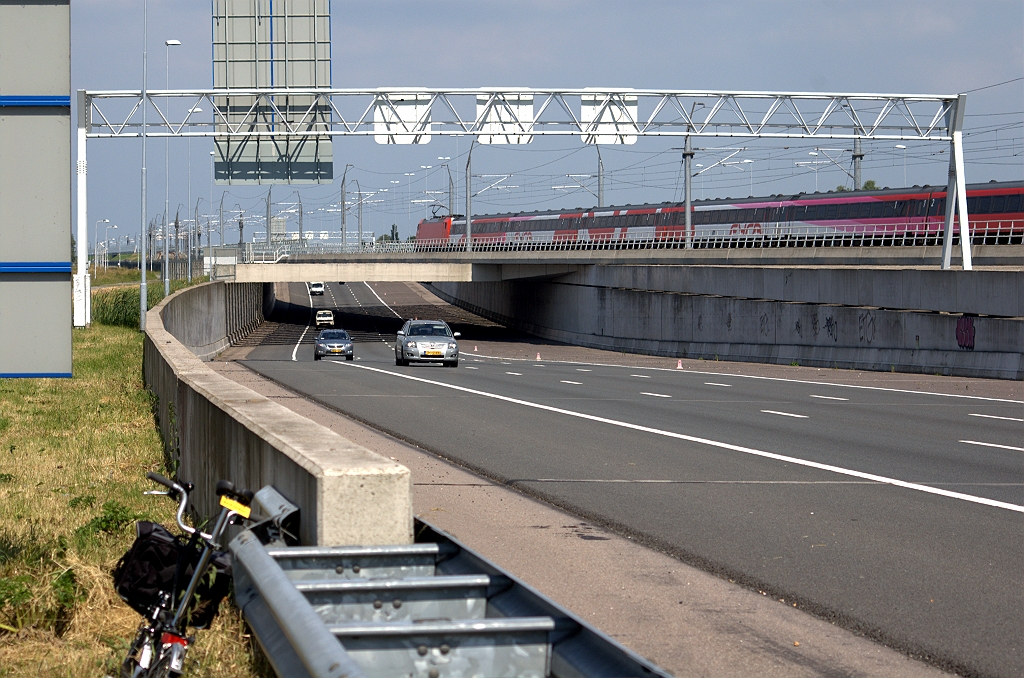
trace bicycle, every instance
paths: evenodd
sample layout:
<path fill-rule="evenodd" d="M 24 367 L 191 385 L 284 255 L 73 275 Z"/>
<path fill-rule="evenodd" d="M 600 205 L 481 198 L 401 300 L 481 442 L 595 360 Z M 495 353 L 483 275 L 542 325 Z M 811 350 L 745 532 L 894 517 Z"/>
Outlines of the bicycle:
<path fill-rule="evenodd" d="M 120 678 L 169 678 L 181 675 L 188 649 L 195 639 L 186 633 L 189 626 L 198 629 L 207 628 L 216 614 L 220 601 L 228 592 L 230 576 L 230 557 L 220 550 L 221 540 L 228 525 L 249 518 L 253 493 L 248 490 L 236 490 L 230 481 L 222 480 L 217 483 L 216 490 L 221 510 L 209 534 L 185 524 L 183 519 L 193 485 L 174 482 L 157 473 L 149 472 L 147 478 L 166 487 L 167 491 L 152 490 L 144 494 L 167 496 L 179 502 L 176 518 L 177 525 L 185 534 L 175 536 L 158 524 L 141 521 L 136 525 L 137 537 L 132 547 L 113 570 L 115 589 L 123 600 L 144 617 L 120 669 Z"/>

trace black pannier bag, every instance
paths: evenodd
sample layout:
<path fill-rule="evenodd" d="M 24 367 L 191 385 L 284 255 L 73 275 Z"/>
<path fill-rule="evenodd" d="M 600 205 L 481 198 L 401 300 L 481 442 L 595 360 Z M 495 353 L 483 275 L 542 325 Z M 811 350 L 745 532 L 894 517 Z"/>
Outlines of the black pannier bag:
<path fill-rule="evenodd" d="M 112 572 L 115 590 L 122 599 L 137 612 L 145 616 L 153 606 L 159 604 L 161 591 L 171 591 L 179 558 L 187 546 L 162 526 L 148 521 L 138 521 L 136 525 L 136 538 L 131 548 L 120 560 Z M 201 629 L 207 627 L 216 615 L 220 601 L 229 593 L 231 572 L 230 556 L 225 553 L 214 553 L 210 568 L 198 587 L 191 609 L 189 624 Z M 197 548 L 186 554 L 185 566 L 176 588 L 179 596 L 187 585 L 199 556 Z"/>

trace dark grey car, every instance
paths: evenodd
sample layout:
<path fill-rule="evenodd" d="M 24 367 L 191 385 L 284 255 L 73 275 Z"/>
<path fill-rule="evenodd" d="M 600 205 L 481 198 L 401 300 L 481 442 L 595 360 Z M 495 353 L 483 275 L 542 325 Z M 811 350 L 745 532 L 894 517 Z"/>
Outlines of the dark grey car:
<path fill-rule="evenodd" d="M 407 322 L 397 334 L 395 348 L 395 357 L 396 365 L 401 366 L 416 362 L 439 362 L 448 367 L 458 367 L 459 351 L 455 338 L 460 336 L 458 332 L 453 333 L 447 324 L 440 320 L 412 320 Z"/>
<path fill-rule="evenodd" d="M 314 360 L 321 360 L 322 357 L 340 357 L 344 356 L 347 360 L 353 360 L 353 346 L 352 339 L 346 331 L 335 329 L 325 329 L 319 333 L 316 339 L 314 351 Z"/>

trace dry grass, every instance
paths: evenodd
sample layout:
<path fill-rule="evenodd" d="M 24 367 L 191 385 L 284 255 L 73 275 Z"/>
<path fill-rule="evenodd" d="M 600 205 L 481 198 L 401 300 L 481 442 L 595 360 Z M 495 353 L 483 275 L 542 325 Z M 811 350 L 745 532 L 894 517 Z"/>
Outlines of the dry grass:
<path fill-rule="evenodd" d="M 74 333 L 74 378 L 70 380 L 0 380 L 0 676 L 101 676 L 115 671 L 140 618 L 113 593 L 109 571 L 132 542 L 132 525 L 137 516 L 173 525 L 173 504 L 164 498 L 141 495 L 150 486 L 144 475 L 149 470 L 162 471 L 161 443 L 153 420 L 150 398 L 141 383 L 141 334 L 131 329 L 95 325 Z M 213 630 L 198 632 L 186 676 L 246 676 L 266 671 L 254 663 L 251 641 L 238 612 L 225 603 Z"/>

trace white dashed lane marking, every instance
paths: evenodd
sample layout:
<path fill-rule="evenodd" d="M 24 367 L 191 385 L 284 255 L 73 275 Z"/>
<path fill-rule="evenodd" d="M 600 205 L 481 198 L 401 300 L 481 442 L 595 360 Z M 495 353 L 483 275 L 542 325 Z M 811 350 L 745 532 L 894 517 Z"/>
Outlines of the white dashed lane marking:
<path fill-rule="evenodd" d="M 830 400 L 841 401 L 847 401 L 850 399 L 840 397 L 817 395 L 811 394 L 810 397 L 813 398 Z"/>
<path fill-rule="evenodd" d="M 641 392 L 641 395 L 664 398 L 669 398 L 673 397 L 671 395 L 655 393 L 647 392 Z"/>
<path fill-rule="evenodd" d="M 780 411 L 766 410 L 761 410 L 761 412 L 766 413 L 777 415 L 790 417 L 795 418 L 810 418 L 806 415 L 803 415 L 785 412 Z"/>
<path fill-rule="evenodd" d="M 582 383 L 580 382 L 565 380 L 561 380 L 560 384 L 561 383 L 569 384 L 574 385 L 582 385 Z"/>
<path fill-rule="evenodd" d="M 729 384 L 712 382 L 704 382 L 705 385 L 709 385 L 723 387 L 730 387 L 733 385 Z"/>
<path fill-rule="evenodd" d="M 1024 448 L 998 444 L 967 440 L 961 440 L 958 442 L 966 444 L 995 448 L 1024 452 Z"/>
<path fill-rule="evenodd" d="M 1000 420 L 1020 422 L 1024 422 L 1024 418 L 1019 418 L 1007 417 L 992 415 L 971 413 L 967 416 L 986 418 Z"/>

